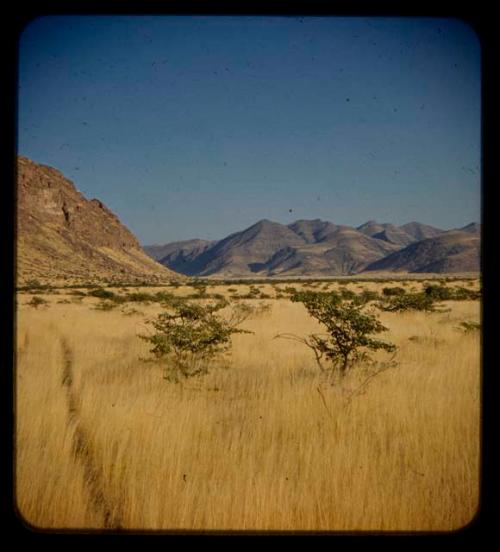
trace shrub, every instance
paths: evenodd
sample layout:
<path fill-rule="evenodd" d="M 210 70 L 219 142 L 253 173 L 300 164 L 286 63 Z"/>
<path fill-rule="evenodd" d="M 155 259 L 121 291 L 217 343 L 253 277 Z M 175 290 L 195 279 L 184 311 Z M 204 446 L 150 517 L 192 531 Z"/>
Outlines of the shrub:
<path fill-rule="evenodd" d="M 459 301 L 468 300 L 475 300 L 480 299 L 481 295 L 479 291 L 470 290 L 464 287 L 457 287 L 451 288 L 443 286 L 429 285 L 424 290 L 425 294 L 431 297 L 435 300 L 455 300 Z"/>
<path fill-rule="evenodd" d="M 138 336 L 153 345 L 149 352 L 157 359 L 165 362 L 164 378 L 170 381 L 179 382 L 181 378 L 187 378 L 207 373 L 212 362 L 218 357 L 229 350 L 232 334 L 241 333 L 251 333 L 236 327 L 249 315 L 241 310 L 234 309 L 229 320 L 224 318 L 217 313 L 229 304 L 225 300 L 206 305 L 195 304 L 187 301 L 175 301 L 165 305 L 165 311 L 159 314 L 157 318 L 146 322 L 154 327 L 155 334 Z"/>
<path fill-rule="evenodd" d="M 384 302 L 378 305 L 381 310 L 392 312 L 399 312 L 415 310 L 431 312 L 436 310 L 434 303 L 434 299 L 430 296 L 424 293 L 412 293 L 398 296 L 394 296 L 388 299 Z"/>
<path fill-rule="evenodd" d="M 90 296 L 102 299 L 113 299 L 116 297 L 115 293 L 109 290 L 106 290 L 102 288 L 98 288 L 91 291 L 89 291 L 87 295 Z"/>
<path fill-rule="evenodd" d="M 48 306 L 48 302 L 42 298 L 37 296 L 35 296 L 26 304 L 36 309 L 41 306 L 45 306 L 44 307 Z"/>
<path fill-rule="evenodd" d="M 126 299 L 127 301 L 134 302 L 144 302 L 154 301 L 157 295 L 162 293 L 160 292 L 159 292 L 154 296 L 151 294 L 143 292 L 135 292 L 127 294 Z"/>
<path fill-rule="evenodd" d="M 366 304 L 369 302 L 375 301 L 380 299 L 380 297 L 378 293 L 374 291 L 368 290 L 364 290 L 356 297 L 355 302 L 358 304 L 363 305 L 361 304 Z"/>
<path fill-rule="evenodd" d="M 384 287 L 382 290 L 382 294 L 387 297 L 404 295 L 406 293 L 404 289 L 400 287 Z"/>
<path fill-rule="evenodd" d="M 343 288 L 340 292 L 342 299 L 353 300 L 356 298 L 356 294 L 354 291 L 347 289 Z"/>
<path fill-rule="evenodd" d="M 424 293 L 428 296 L 437 301 L 449 300 L 454 298 L 454 294 L 453 290 L 442 285 L 441 286 L 433 285 L 429 285 L 424 288 Z"/>
<path fill-rule="evenodd" d="M 460 325 L 458 329 L 462 330 L 465 333 L 471 333 L 482 330 L 481 329 L 481 324 L 471 321 L 465 321 L 460 323 Z"/>
<path fill-rule="evenodd" d="M 152 295 L 150 300 L 157 302 L 169 302 L 173 300 L 176 296 L 172 293 L 163 291 L 158 291 L 160 292 L 156 292 L 153 296 Z"/>
<path fill-rule="evenodd" d="M 325 327 L 327 333 L 321 334 L 312 334 L 304 338 L 291 334 L 279 334 L 275 337 L 283 337 L 301 342 L 313 350 L 317 363 L 322 371 L 340 372 L 341 377 L 355 363 L 361 360 L 371 360 L 366 351 L 375 351 L 381 349 L 391 353 L 396 349 L 393 344 L 370 337 L 387 330 L 374 315 L 362 311 L 362 305 L 358 305 L 353 302 L 343 302 L 338 294 L 307 291 L 293 295 L 290 300 L 303 303 L 310 315 Z M 321 364 L 324 356 L 329 362 L 329 368 Z"/>
<path fill-rule="evenodd" d="M 458 287 L 453 289 L 453 300 L 477 300 L 481 298 L 481 291 L 470 290 L 466 288 L 462 287 Z"/>
<path fill-rule="evenodd" d="M 28 279 L 25 284 L 24 289 L 30 289 L 41 288 L 43 287 L 41 283 L 36 279 Z"/>
<path fill-rule="evenodd" d="M 105 300 L 95 305 L 94 309 L 96 310 L 105 311 L 109 311 L 114 309 L 117 305 L 117 303 L 112 301 L 106 300 Z"/>

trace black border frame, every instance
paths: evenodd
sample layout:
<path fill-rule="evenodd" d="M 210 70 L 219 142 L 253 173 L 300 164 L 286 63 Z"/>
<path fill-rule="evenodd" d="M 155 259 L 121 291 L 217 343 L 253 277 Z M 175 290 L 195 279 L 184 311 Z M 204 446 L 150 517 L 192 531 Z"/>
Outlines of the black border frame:
<path fill-rule="evenodd" d="M 455 545 L 455 539 L 472 543 L 492 531 L 495 477 L 495 451 L 492 441 L 493 424 L 491 419 L 492 395 L 497 390 L 495 368 L 491 355 L 491 344 L 487 319 L 497 310 L 495 293 L 490 294 L 493 278 L 488 271 L 488 253 L 491 243 L 484 237 L 492 220 L 493 198 L 488 189 L 496 184 L 493 159 L 493 133 L 496 129 L 497 115 L 497 89 L 494 85 L 497 40 L 494 8 L 479 4 L 467 7 L 456 4 L 446 6 L 439 2 L 346 0 L 325 2 L 312 1 L 286 3 L 275 0 L 240 1 L 116 0 L 65 2 L 61 0 L 25 0 L 4 13 L 0 38 L 4 83 L 0 89 L 0 143 L 2 179 L 0 202 L 4 221 L 0 241 L 3 264 L 1 293 L 2 301 L 2 335 L 4 342 L 1 348 L 0 389 L 2 393 L 0 427 L 4 453 L 0 455 L 2 500 L 0 520 L 16 543 L 41 542 L 45 544 L 70 541 L 75 536 L 102 536 L 106 544 L 122 544 L 124 536 L 134 541 L 138 537 L 189 536 L 276 536 L 360 536 L 393 537 L 383 543 L 395 542 L 394 537 L 433 537 L 444 545 L 448 536 Z M 482 238 L 481 265 L 483 288 L 482 315 L 482 408 L 480 508 L 474 519 L 464 528 L 451 532 L 418 532 L 352 531 L 348 532 L 286 531 L 158 531 L 42 530 L 27 526 L 16 512 L 13 488 L 14 452 L 14 370 L 15 330 L 15 230 L 17 130 L 17 44 L 23 29 L 31 20 L 44 15 L 169 15 L 330 15 L 345 16 L 452 17 L 461 19 L 474 29 L 481 43 L 482 59 Z"/>

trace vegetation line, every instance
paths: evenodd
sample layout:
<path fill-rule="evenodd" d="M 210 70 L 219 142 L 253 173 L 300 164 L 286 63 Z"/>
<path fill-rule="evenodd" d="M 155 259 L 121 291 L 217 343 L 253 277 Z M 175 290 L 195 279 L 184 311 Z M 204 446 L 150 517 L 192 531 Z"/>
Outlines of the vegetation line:
<path fill-rule="evenodd" d="M 73 444 L 74 460 L 80 464 L 83 470 L 84 483 L 89 495 L 91 507 L 95 513 L 102 517 L 104 528 L 120 528 L 121 524 L 119 515 L 114 512 L 110 502 L 105 495 L 103 474 L 97 465 L 89 436 L 82 425 L 78 405 L 78 398 L 74 387 L 73 366 L 73 353 L 66 339 L 61 337 L 61 346 L 63 354 L 63 360 L 61 384 L 66 391 L 68 410 L 68 424 L 74 425 Z"/>

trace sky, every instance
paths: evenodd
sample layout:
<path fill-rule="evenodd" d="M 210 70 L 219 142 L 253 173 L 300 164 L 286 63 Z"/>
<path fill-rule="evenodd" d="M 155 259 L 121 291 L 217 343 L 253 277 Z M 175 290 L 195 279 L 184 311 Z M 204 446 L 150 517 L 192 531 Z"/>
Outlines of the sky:
<path fill-rule="evenodd" d="M 88 198 L 101 199 L 145 245 L 195 238 L 218 239 L 265 219 L 287 224 L 299 219 L 320 219 L 356 227 L 370 219 L 400 225 L 414 220 L 446 229 L 481 221 L 481 55 L 479 39 L 468 25 L 458 19 L 349 17 L 190 16 L 48 16 L 32 21 L 21 35 L 19 46 L 18 115 L 18 154 L 60 170 Z"/>

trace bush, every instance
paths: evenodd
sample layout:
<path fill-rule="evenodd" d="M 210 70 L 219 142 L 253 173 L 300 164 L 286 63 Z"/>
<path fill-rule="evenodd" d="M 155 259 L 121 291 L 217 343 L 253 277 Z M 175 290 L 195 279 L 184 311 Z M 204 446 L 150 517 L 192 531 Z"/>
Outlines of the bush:
<path fill-rule="evenodd" d="M 462 287 L 451 288 L 443 286 L 429 285 L 424 290 L 425 294 L 431 297 L 435 300 L 453 300 L 457 301 L 470 300 L 475 300 L 480 299 L 482 293 Z"/>
<path fill-rule="evenodd" d="M 452 289 L 446 287 L 446 286 L 429 285 L 424 288 L 424 292 L 427 296 L 432 298 L 434 300 L 438 301 L 449 300 L 454 299 L 454 293 Z"/>
<path fill-rule="evenodd" d="M 154 294 L 151 298 L 152 301 L 159 302 L 170 301 L 171 299 L 175 297 L 175 295 L 169 292 L 161 291 L 159 291 Z"/>
<path fill-rule="evenodd" d="M 341 289 L 340 294 L 342 298 L 342 299 L 353 300 L 356 298 L 356 294 L 354 291 L 347 289 L 343 288 L 345 289 Z"/>
<path fill-rule="evenodd" d="M 463 332 L 467 334 L 469 333 L 473 333 L 481 330 L 481 325 L 478 323 L 471 321 L 465 321 L 460 323 L 460 325 L 458 329 L 462 330 Z"/>
<path fill-rule="evenodd" d="M 97 304 L 94 308 L 96 310 L 105 311 L 109 311 L 115 309 L 117 305 L 117 303 L 112 301 L 106 300 L 104 300 Z"/>
<path fill-rule="evenodd" d="M 479 300 L 481 297 L 481 291 L 470 290 L 466 288 L 462 287 L 458 287 L 453 289 L 453 300 Z"/>
<path fill-rule="evenodd" d="M 126 300 L 132 302 L 144 302 L 154 301 L 156 300 L 156 296 L 158 296 L 162 292 L 158 292 L 155 296 L 151 294 L 143 292 L 134 292 L 132 293 L 128 293 L 126 297 Z"/>
<path fill-rule="evenodd" d="M 368 290 L 364 290 L 356 297 L 355 301 L 356 303 L 361 305 L 366 304 L 373 301 L 379 300 L 380 298 L 379 294 L 377 292 Z"/>
<path fill-rule="evenodd" d="M 113 299 L 117 296 L 116 295 L 115 293 L 109 290 L 106 290 L 102 288 L 98 288 L 88 292 L 88 294 L 86 295 L 102 299 Z"/>
<path fill-rule="evenodd" d="M 36 309 L 40 306 L 44 306 L 44 307 L 48 306 L 48 302 L 42 298 L 37 296 L 35 296 L 26 304 Z"/>
<path fill-rule="evenodd" d="M 183 378 L 187 378 L 207 373 L 212 362 L 218 357 L 229 350 L 232 334 L 241 333 L 251 333 L 236 327 L 249 315 L 233 309 L 232 315 L 228 321 L 216 313 L 228 305 L 227 301 L 220 301 L 206 305 L 195 304 L 185 301 L 181 301 L 165 304 L 166 310 L 155 319 L 147 321 L 154 328 L 155 334 L 138 336 L 153 345 L 149 352 L 157 359 L 165 362 L 164 378 L 170 381 L 178 382 Z"/>
<path fill-rule="evenodd" d="M 410 293 L 399 296 L 394 296 L 382 303 L 378 305 L 381 310 L 392 312 L 396 312 L 411 311 L 411 310 L 432 312 L 436 310 L 434 303 L 434 299 L 430 296 L 424 293 Z"/>
<path fill-rule="evenodd" d="M 387 297 L 404 295 L 406 293 L 404 289 L 400 287 L 384 287 L 382 290 L 382 294 Z"/>
<path fill-rule="evenodd" d="M 343 302 L 338 294 L 307 291 L 293 295 L 290 300 L 303 303 L 310 315 L 323 325 L 326 330 L 326 334 L 312 334 L 304 338 L 290 334 L 280 334 L 275 337 L 283 337 L 301 342 L 313 350 L 317 362 L 322 371 L 328 371 L 339 372 L 342 377 L 352 365 L 361 360 L 371 360 L 366 351 L 375 351 L 381 349 L 392 353 L 396 348 L 393 344 L 372 338 L 371 335 L 383 332 L 387 330 L 374 315 L 362 311 L 362 305 L 358 305 L 353 302 Z M 321 363 L 324 356 L 329 362 L 330 366 L 326 367 Z"/>

